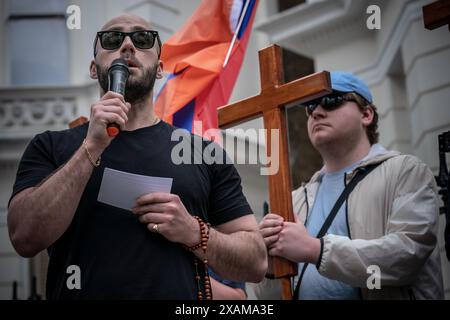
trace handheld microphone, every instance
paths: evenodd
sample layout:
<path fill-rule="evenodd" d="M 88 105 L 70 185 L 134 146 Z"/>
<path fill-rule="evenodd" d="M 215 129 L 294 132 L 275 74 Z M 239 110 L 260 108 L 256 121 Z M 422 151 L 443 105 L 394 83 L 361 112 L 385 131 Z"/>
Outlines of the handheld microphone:
<path fill-rule="evenodd" d="M 108 68 L 109 91 L 117 92 L 123 96 L 125 95 L 125 87 L 129 74 L 129 69 L 127 64 L 125 60 L 121 58 L 118 58 L 113 61 L 109 69 Z M 107 126 L 107 132 L 110 137 L 117 136 L 120 131 L 119 125 L 115 123 L 109 123 Z"/>

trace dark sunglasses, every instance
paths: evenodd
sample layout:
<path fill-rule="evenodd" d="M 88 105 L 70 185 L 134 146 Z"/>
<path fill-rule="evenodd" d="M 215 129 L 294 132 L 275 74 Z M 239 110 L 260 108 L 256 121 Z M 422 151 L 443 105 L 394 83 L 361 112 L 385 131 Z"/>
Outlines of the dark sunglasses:
<path fill-rule="evenodd" d="M 341 94 L 332 94 L 316 99 L 312 100 L 302 104 L 305 107 L 307 115 L 310 116 L 313 112 L 318 106 L 319 105 L 321 105 L 323 109 L 327 111 L 331 111 L 336 109 L 340 107 L 345 101 L 352 101 L 358 103 L 355 99 L 350 97 L 346 97 Z"/>
<path fill-rule="evenodd" d="M 160 39 L 157 31 L 151 30 L 139 30 L 131 32 L 127 32 L 117 31 L 111 30 L 113 31 L 101 31 L 97 32 L 97 36 L 95 40 L 94 55 L 96 54 L 96 50 L 97 38 L 98 38 L 103 49 L 110 50 L 115 50 L 120 48 L 126 36 L 129 36 L 132 41 L 133 45 L 137 48 L 142 49 L 151 49 L 155 43 L 155 39 L 157 40 L 160 47 L 161 47 Z"/>

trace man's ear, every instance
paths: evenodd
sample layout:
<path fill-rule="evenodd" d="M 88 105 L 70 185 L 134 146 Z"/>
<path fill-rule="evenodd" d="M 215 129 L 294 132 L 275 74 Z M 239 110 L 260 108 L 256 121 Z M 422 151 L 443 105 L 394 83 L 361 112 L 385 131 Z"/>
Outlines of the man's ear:
<path fill-rule="evenodd" d="M 92 61 L 91 59 L 90 68 L 89 66 L 90 75 L 91 79 L 98 79 L 96 63 L 94 59 Z"/>
<path fill-rule="evenodd" d="M 365 127 L 369 126 L 373 121 L 374 116 L 374 112 L 372 108 L 370 107 L 365 107 L 365 108 L 361 110 L 362 116 L 362 122 Z"/>
<path fill-rule="evenodd" d="M 157 70 L 156 78 L 159 79 L 163 78 L 164 75 L 163 70 L 163 61 L 161 60 L 159 60 Z"/>

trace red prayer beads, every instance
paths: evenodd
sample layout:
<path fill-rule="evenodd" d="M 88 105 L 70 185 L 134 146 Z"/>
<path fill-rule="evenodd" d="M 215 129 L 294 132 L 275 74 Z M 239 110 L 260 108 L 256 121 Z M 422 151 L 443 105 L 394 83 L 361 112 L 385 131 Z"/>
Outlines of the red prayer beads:
<path fill-rule="evenodd" d="M 212 292 L 210 278 L 208 270 L 208 261 L 206 257 L 207 243 L 208 245 L 210 224 L 204 222 L 199 216 L 194 216 L 198 222 L 200 227 L 200 242 L 195 245 L 190 247 L 183 245 L 184 249 L 191 251 L 191 252 L 201 248 L 204 254 L 203 264 L 204 264 L 204 284 L 205 300 L 212 300 Z M 199 259 L 194 255 L 194 261 L 196 276 L 195 274 L 195 279 L 197 283 L 198 290 L 197 297 L 198 300 L 203 300 L 203 294 L 201 288 L 200 282 L 201 278 L 198 271 L 198 263 Z"/>

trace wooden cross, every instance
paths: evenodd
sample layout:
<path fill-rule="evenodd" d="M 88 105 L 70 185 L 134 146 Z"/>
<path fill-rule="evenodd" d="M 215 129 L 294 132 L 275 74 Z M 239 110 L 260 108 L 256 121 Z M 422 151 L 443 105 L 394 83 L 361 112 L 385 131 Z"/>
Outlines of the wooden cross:
<path fill-rule="evenodd" d="M 277 173 L 269 176 L 269 196 L 271 212 L 280 214 L 287 221 L 294 221 L 291 193 L 291 180 L 288 155 L 287 135 L 284 105 L 294 102 L 301 103 L 331 93 L 331 84 L 329 73 L 325 71 L 313 74 L 297 80 L 284 84 L 284 73 L 282 67 L 281 49 L 277 44 L 259 51 L 259 56 L 261 91 L 259 95 L 222 107 L 218 109 L 218 117 L 219 127 L 223 128 L 235 125 L 242 122 L 247 121 L 262 115 L 265 128 L 269 131 L 266 136 L 267 157 L 271 157 L 270 129 L 279 129 L 279 169 Z M 269 271 L 267 276 L 271 278 L 279 278 L 282 283 L 282 299 L 290 299 L 292 295 L 290 277 L 297 275 L 297 264 L 278 257 L 269 257 Z"/>
<path fill-rule="evenodd" d="M 83 124 L 89 121 L 86 117 L 82 116 L 81 116 L 76 119 L 70 122 L 68 125 L 69 128 L 73 128 Z"/>
<path fill-rule="evenodd" d="M 423 13 L 424 25 L 426 29 L 431 30 L 435 29 L 444 25 L 448 25 L 449 31 L 450 31 L 450 0 L 439 0 L 425 6 L 423 6 Z"/>

